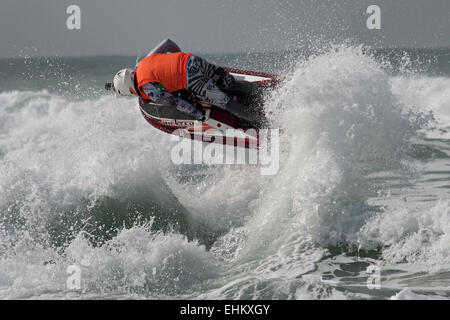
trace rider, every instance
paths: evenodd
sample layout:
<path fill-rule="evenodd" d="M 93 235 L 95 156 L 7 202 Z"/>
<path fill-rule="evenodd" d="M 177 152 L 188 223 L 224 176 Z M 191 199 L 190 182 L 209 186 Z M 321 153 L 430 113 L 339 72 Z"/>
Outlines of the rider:
<path fill-rule="evenodd" d="M 204 115 L 200 110 L 183 99 L 173 95 L 174 92 L 185 89 L 198 99 L 220 107 L 225 108 L 230 101 L 229 97 L 221 90 L 230 90 L 235 84 L 235 78 L 221 67 L 209 63 L 200 57 L 187 53 L 183 53 L 173 41 L 167 39 L 163 41 L 142 60 L 138 64 L 136 70 L 130 69 L 122 69 L 115 76 L 113 82 L 114 92 L 126 96 L 136 95 L 146 101 L 175 106 L 180 111 L 187 113 L 199 121 L 204 121 Z"/>

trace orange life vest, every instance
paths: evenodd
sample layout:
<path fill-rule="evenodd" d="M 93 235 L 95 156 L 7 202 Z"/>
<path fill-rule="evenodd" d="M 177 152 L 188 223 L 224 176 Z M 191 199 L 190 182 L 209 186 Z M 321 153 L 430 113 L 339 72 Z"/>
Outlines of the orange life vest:
<path fill-rule="evenodd" d="M 188 60 L 191 55 L 190 53 L 177 52 L 168 54 L 164 53 L 154 53 L 139 62 L 136 71 L 136 77 L 138 89 L 141 93 L 143 93 L 140 88 L 144 85 L 150 82 L 157 82 L 163 85 L 169 93 L 184 89 L 186 88 L 186 80 L 187 76 L 186 71 L 186 67 Z"/>

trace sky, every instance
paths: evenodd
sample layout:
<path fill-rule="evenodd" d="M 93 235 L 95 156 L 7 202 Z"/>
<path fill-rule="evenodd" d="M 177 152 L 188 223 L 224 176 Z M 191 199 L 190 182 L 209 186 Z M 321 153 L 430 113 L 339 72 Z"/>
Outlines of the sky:
<path fill-rule="evenodd" d="M 324 43 L 348 41 L 377 47 L 450 47 L 450 0 L 177 0 L 0 0 L 0 57 L 35 56 L 135 55 L 144 55 L 163 39 L 170 38 L 180 45 L 183 51 L 199 53 L 218 53 L 271 51 L 316 46 Z M 69 16 L 66 12 L 67 7 L 72 4 L 79 5 L 81 12 L 81 30 L 69 30 L 65 24 Z M 370 15 L 366 13 L 367 6 L 376 4 L 381 8 L 381 30 L 369 30 L 365 24 Z"/>

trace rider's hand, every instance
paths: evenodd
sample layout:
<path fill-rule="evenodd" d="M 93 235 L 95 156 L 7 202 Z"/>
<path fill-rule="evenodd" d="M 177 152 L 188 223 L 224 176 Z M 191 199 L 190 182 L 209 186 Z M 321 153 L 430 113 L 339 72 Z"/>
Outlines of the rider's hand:
<path fill-rule="evenodd" d="M 206 120 L 205 113 L 203 110 L 199 110 L 196 116 L 196 120 L 202 122 L 204 122 Z"/>

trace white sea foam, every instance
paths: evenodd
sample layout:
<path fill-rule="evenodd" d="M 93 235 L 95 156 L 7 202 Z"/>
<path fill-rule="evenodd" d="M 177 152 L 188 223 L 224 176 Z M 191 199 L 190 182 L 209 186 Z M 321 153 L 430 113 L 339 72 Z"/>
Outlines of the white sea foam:
<path fill-rule="evenodd" d="M 417 264 L 417 271 L 447 271 L 449 246 L 448 205 L 446 201 L 434 202 L 429 207 L 405 208 L 396 200 L 381 210 L 371 204 L 371 198 L 389 190 L 383 185 L 373 185 L 367 175 L 392 172 L 408 175 L 407 165 L 411 163 L 408 150 L 427 120 L 417 111 L 434 111 L 443 128 L 449 124 L 445 107 L 450 101 L 447 91 L 450 87 L 448 78 L 390 76 L 383 67 L 359 48 L 342 46 L 300 62 L 266 103 L 274 124 L 283 130 L 280 173 L 272 177 L 261 177 L 257 166 L 193 167 L 188 169 L 200 177 L 188 182 L 170 162 L 170 137 L 150 127 L 139 114 L 135 101 L 104 96 L 94 99 L 73 101 L 46 91 L 0 93 L 0 298 L 63 297 L 74 294 L 66 289 L 67 265 L 76 264 L 82 266 L 84 296 L 154 297 L 247 298 L 355 298 L 351 293 L 342 294 L 321 282 L 313 281 L 304 276 L 315 271 L 317 264 L 330 256 L 329 248 L 340 245 L 345 248 L 373 249 L 382 246 L 381 263 L 393 265 L 404 262 Z M 213 238 L 210 250 L 199 240 L 188 240 L 179 230 L 157 231 L 151 225 L 127 227 L 97 246 L 89 242 L 89 234 L 79 232 L 59 249 L 52 246 L 53 224 L 69 206 L 74 214 L 83 207 L 93 208 L 104 197 L 115 199 L 153 199 L 162 209 L 175 207 L 187 221 L 187 233 Z"/>

